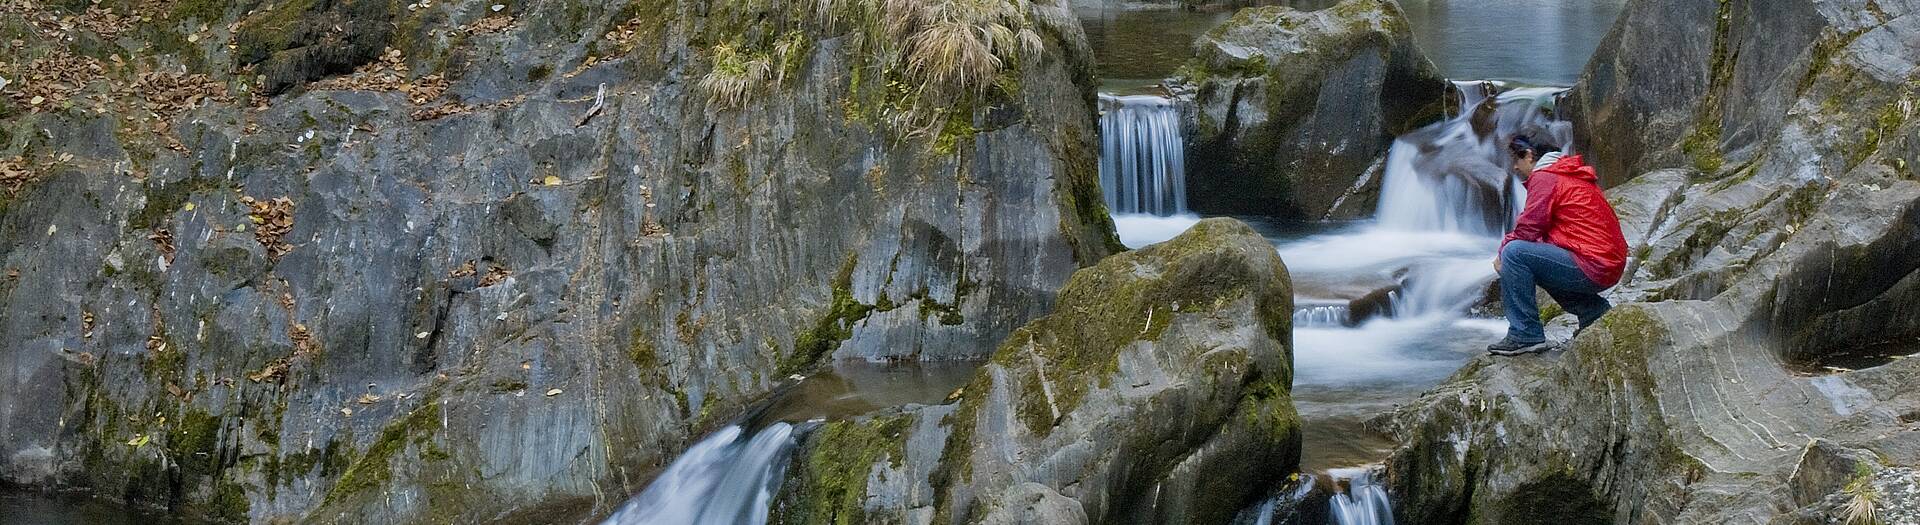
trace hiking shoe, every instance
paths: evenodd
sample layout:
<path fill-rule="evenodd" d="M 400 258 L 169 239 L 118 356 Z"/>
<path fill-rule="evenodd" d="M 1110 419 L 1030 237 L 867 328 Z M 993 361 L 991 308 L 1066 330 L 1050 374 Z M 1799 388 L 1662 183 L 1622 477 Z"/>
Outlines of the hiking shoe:
<path fill-rule="evenodd" d="M 1500 356 L 1518 356 L 1547 350 L 1549 346 L 1546 341 L 1528 342 L 1522 342 L 1509 339 L 1504 339 L 1491 345 L 1487 349 L 1490 354 Z"/>

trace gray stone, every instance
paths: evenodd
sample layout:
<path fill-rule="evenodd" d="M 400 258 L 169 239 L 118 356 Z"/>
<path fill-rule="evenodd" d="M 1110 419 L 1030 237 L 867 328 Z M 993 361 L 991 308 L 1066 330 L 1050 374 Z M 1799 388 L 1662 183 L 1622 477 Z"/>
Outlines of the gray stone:
<path fill-rule="evenodd" d="M 1347 219 L 1369 215 L 1381 179 L 1371 167 L 1384 156 L 1394 137 L 1440 118 L 1447 87 L 1415 45 L 1407 21 L 1394 1 L 1348 0 L 1314 12 L 1276 6 L 1247 8 L 1194 42 L 1196 57 L 1175 82 L 1176 92 L 1189 93 L 1197 108 L 1190 142 L 1188 195 L 1191 208 L 1208 213 Z"/>
<path fill-rule="evenodd" d="M 395 77 L 420 89 L 433 74 L 450 81 L 444 94 L 418 105 L 398 91 L 331 90 L 320 84 L 280 85 L 353 69 L 357 57 L 313 61 L 286 53 L 358 53 L 315 48 L 338 35 L 302 34 L 261 56 L 233 57 L 223 44 L 231 21 L 246 34 L 275 13 L 222 13 L 196 46 L 144 40 L 171 31 L 126 33 L 110 51 L 158 69 L 192 67 L 235 93 L 177 113 L 153 111 L 139 92 L 96 109 L 86 97 L 70 111 L 30 112 L 7 106 L 0 160 L 26 155 L 36 177 L 5 198 L 0 217 L 0 288 L 0 368 L 17 382 L 0 399 L 0 472 L 6 482 L 79 489 L 221 521 L 392 522 L 560 521 L 602 514 L 638 490 L 695 435 L 831 356 L 929 358 L 984 357 L 1011 331 L 1044 313 L 1070 274 L 1117 249 L 1097 188 L 1091 58 L 1064 6 L 1018 4 L 1044 46 L 1002 77 L 1012 89 L 985 94 L 945 132 L 916 135 L 878 109 L 901 101 L 878 78 L 886 68 L 854 45 L 876 37 L 786 16 L 807 50 L 780 66 L 783 80 L 763 79 L 742 108 L 711 104 L 700 85 L 723 38 L 761 54 L 777 36 L 736 31 L 782 4 L 588 3 L 536 0 L 493 15 L 488 1 L 452 0 L 395 12 L 394 45 L 411 68 Z M 270 231 L 280 218 L 248 208 L 240 198 L 291 200 L 285 234 Z M 304 28 L 340 15 L 323 7 L 285 14 Z M 255 109 L 240 88 L 288 92 Z M 485 16 L 514 16 L 501 32 L 471 30 Z M 34 33 L 28 47 L 35 53 L 69 44 Z M 85 86 L 97 92 L 132 80 L 113 76 Z M 222 64 L 259 62 L 266 70 L 228 70 Z M 600 113 L 582 121 L 603 86 Z"/>
<path fill-rule="evenodd" d="M 1249 227 L 1232 219 L 1208 219 L 1171 241 L 1111 257 L 1074 275 L 1050 314 L 1014 332 L 953 403 L 829 424 L 804 438 L 774 514 L 781 523 L 810 523 L 831 519 L 885 523 L 1217 523 L 1225 522 L 1296 468 L 1301 437 L 1289 393 L 1291 296 L 1285 267 L 1269 244 Z"/>

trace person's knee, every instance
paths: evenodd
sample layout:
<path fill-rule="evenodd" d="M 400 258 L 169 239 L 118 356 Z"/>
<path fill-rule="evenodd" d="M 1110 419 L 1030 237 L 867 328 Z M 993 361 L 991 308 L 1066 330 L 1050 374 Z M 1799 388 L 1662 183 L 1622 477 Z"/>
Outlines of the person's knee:
<path fill-rule="evenodd" d="M 1523 244 L 1529 241 L 1523 241 L 1518 240 L 1511 241 L 1502 246 L 1499 253 L 1500 257 L 1504 260 L 1509 260 L 1514 258 L 1521 252 Z"/>

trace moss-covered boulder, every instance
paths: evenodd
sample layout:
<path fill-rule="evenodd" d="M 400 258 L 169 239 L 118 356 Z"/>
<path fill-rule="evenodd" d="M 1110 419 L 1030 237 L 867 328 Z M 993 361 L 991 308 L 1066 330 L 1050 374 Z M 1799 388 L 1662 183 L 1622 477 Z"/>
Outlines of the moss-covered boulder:
<path fill-rule="evenodd" d="M 1441 117 L 1447 85 L 1415 45 L 1409 24 L 1396 3 L 1390 0 L 1347 0 L 1318 11 L 1303 11 L 1281 6 L 1245 8 L 1195 42 L 1196 57 L 1173 83 L 1197 105 L 1190 142 L 1188 195 L 1191 208 L 1208 213 L 1278 215 L 1315 219 L 1364 217 L 1372 211 L 1381 177 L 1368 169 L 1385 155 L 1394 137 Z"/>
<path fill-rule="evenodd" d="M 1291 400 L 1291 295 L 1286 268 L 1269 244 L 1248 226 L 1230 219 L 1209 219 L 1169 242 L 1111 257 L 1072 276 L 1050 314 L 1014 332 L 951 404 L 910 408 L 865 422 L 833 424 L 805 439 L 775 514 L 785 523 L 925 522 L 1052 523 L 1222 523 L 1297 466 L 1300 433 Z"/>

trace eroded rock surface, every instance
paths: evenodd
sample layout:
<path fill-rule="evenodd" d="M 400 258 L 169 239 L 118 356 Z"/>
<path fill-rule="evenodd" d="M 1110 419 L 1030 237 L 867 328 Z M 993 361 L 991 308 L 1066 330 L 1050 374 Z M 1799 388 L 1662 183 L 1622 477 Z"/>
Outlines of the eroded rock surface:
<path fill-rule="evenodd" d="M 1899 358 L 1920 351 L 1920 182 L 1912 173 L 1920 132 L 1913 118 L 1920 71 L 1909 58 L 1920 52 L 1920 4 L 1909 2 L 1789 2 L 1764 8 L 1737 2 L 1633 2 L 1574 92 L 1591 157 L 1610 180 L 1659 167 L 1611 190 L 1634 252 L 1630 276 L 1612 295 L 1619 307 L 1560 352 L 1514 359 L 1476 359 L 1447 383 L 1385 422 L 1404 443 L 1388 464 L 1402 523 L 1453 523 L 1463 515 L 1478 523 L 1826 523 L 1842 519 L 1846 505 L 1862 499 L 1891 517 L 1920 506 L 1912 491 L 1913 466 L 1920 465 L 1919 361 Z"/>
<path fill-rule="evenodd" d="M 1304 11 L 1278 6 L 1246 8 L 1193 43 L 1197 56 L 1174 83 L 1197 107 L 1190 144 L 1188 192 L 1190 208 L 1206 213 L 1274 215 L 1308 219 L 1365 217 L 1371 212 L 1381 179 L 1379 165 L 1394 137 L 1439 119 L 1448 88 L 1426 57 L 1417 50 L 1406 18 L 1394 2 L 1382 0 L 1348 0 L 1317 11 Z"/>
<path fill-rule="evenodd" d="M 537 0 L 521 3 L 452 0 L 443 2 L 9 2 L 4 24 L 26 41 L 11 47 L 0 146 L 6 195 L 0 217 L 0 367 L 12 380 L 0 396 L 0 473 L 9 484 L 93 488 L 105 495 L 223 521 L 406 522 L 552 521 L 603 512 L 640 488 L 694 433 L 832 354 L 912 359 L 981 356 L 1046 309 L 1070 274 L 1116 248 L 1097 185 L 1089 53 L 1066 7 L 1012 2 L 974 22 L 1004 26 L 1021 40 L 986 87 L 930 109 L 897 86 L 916 78 L 880 26 L 833 22 L 885 18 L 881 2 L 838 2 L 831 13 L 777 3 Z"/>
<path fill-rule="evenodd" d="M 1270 245 L 1252 229 L 1232 219 L 1208 219 L 1171 241 L 1111 257 L 1072 276 L 1050 314 L 1014 332 L 953 403 L 915 407 L 865 420 L 831 423 L 805 438 L 774 515 L 784 523 L 1223 523 L 1296 468 L 1301 438 L 1291 400 L 1291 296 L 1286 269 Z"/>

